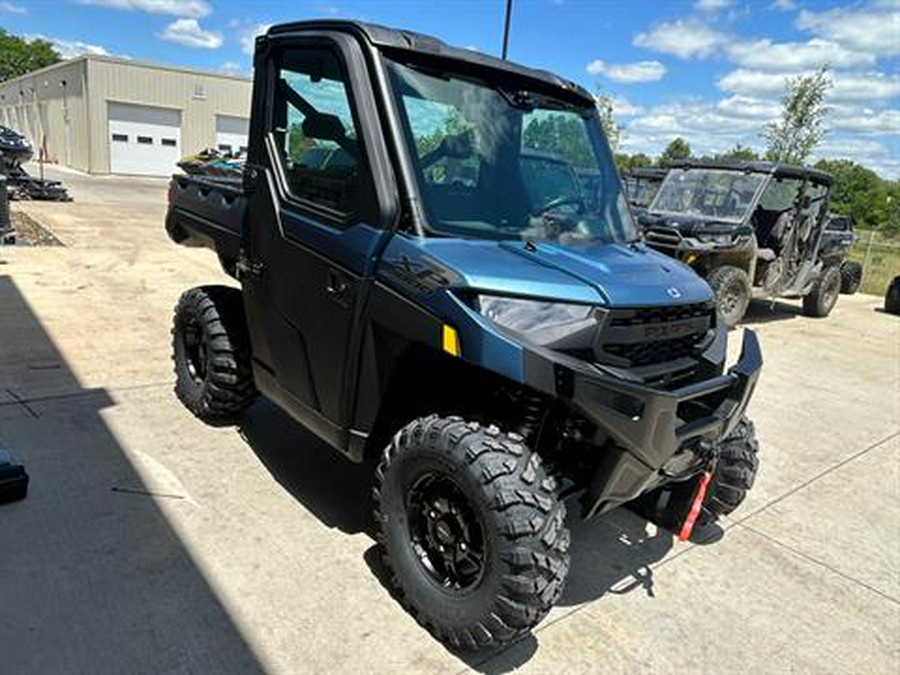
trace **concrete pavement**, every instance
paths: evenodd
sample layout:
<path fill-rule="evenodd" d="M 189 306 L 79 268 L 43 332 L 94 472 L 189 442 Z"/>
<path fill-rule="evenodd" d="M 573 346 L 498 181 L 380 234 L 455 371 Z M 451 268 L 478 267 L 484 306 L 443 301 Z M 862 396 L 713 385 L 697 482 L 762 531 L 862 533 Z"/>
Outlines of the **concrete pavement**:
<path fill-rule="evenodd" d="M 879 298 L 845 295 L 827 320 L 803 318 L 792 303 L 755 304 L 748 325 L 759 332 L 767 363 L 751 409 L 761 442 L 761 473 L 748 501 L 708 545 L 682 544 L 626 510 L 618 510 L 589 523 L 573 522 L 573 565 L 563 600 L 533 635 L 502 651 L 459 658 L 428 637 L 384 589 L 369 522 L 367 470 L 344 461 L 264 401 L 252 407 L 241 430 L 206 428 L 183 410 L 172 395 L 168 335 L 172 307 L 181 291 L 194 284 L 224 281 L 213 254 L 174 247 L 164 235 L 165 182 L 149 179 L 93 178 L 66 174 L 75 203 L 19 205 L 54 231 L 66 248 L 0 249 L 0 443 L 14 451 L 32 473 L 32 491 L 26 501 L 0 507 L 0 673 L 465 672 L 724 672 L 897 673 L 900 660 L 900 319 L 878 312 Z"/>

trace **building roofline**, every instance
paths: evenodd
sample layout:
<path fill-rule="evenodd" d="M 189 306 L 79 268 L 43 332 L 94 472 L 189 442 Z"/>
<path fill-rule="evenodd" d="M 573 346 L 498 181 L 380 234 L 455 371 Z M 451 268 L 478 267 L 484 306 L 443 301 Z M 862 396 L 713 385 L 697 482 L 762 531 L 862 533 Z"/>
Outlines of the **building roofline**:
<path fill-rule="evenodd" d="M 22 75 L 0 83 L 0 89 L 21 82 L 27 82 L 44 74 L 50 73 L 60 68 L 83 62 L 94 61 L 174 72 L 205 77 L 214 77 L 228 80 L 252 83 L 252 78 L 218 72 L 140 60 L 129 59 L 105 55 L 91 54 L 84 54 L 74 58 L 61 61 L 57 63 Z"/>

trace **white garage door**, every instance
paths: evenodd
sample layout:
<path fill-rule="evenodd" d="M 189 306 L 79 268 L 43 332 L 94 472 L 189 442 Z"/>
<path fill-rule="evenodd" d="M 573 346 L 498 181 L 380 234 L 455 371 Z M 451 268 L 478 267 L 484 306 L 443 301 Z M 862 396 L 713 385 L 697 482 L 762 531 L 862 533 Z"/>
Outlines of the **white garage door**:
<path fill-rule="evenodd" d="M 244 118 L 220 115 L 216 115 L 216 146 L 218 150 L 222 152 L 235 153 L 242 151 L 246 152 L 248 144 L 249 126 L 249 120 Z"/>
<path fill-rule="evenodd" d="M 174 173 L 177 169 L 176 165 L 180 158 L 180 111 L 169 109 L 114 103 L 110 102 L 108 106 L 110 161 L 110 169 L 112 173 L 162 176 Z"/>

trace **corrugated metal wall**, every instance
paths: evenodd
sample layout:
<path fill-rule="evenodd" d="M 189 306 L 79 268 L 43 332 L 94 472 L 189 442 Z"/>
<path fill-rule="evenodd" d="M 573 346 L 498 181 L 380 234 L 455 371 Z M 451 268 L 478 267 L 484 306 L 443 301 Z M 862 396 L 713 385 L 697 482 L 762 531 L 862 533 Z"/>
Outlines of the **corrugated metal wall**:
<path fill-rule="evenodd" d="M 252 83 L 244 79 L 95 56 L 85 56 L 0 84 L 0 124 L 12 127 L 28 136 L 38 149 L 45 138 L 49 160 L 92 173 L 109 173 L 108 102 L 125 103 L 179 110 L 181 114 L 181 146 L 183 154 L 190 154 L 216 144 L 216 114 L 244 118 L 249 117 Z"/>
<path fill-rule="evenodd" d="M 7 82 L 0 83 L 0 124 L 10 127 L 26 135 L 35 147 L 36 157 L 39 148 L 44 144 L 49 161 L 62 163 L 84 171 L 89 170 L 88 121 L 84 94 L 85 60 L 77 60 L 57 65 Z"/>
<path fill-rule="evenodd" d="M 107 111 L 109 102 L 124 103 L 181 110 L 181 146 L 183 154 L 191 154 L 216 144 L 216 115 L 221 114 L 249 118 L 251 83 L 242 79 L 181 71 L 100 59 L 89 59 L 88 64 L 88 87 L 91 123 L 91 149 L 95 171 L 109 172 L 109 152 Z"/>

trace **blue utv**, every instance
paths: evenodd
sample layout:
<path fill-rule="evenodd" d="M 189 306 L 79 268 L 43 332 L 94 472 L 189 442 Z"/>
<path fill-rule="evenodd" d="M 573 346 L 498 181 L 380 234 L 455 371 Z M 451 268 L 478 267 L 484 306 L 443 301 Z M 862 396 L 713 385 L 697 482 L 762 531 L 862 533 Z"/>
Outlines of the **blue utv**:
<path fill-rule="evenodd" d="M 175 243 L 211 248 L 240 287 L 206 286 L 185 291 L 175 310 L 173 338 L 177 396 L 198 418 L 215 424 L 233 420 L 261 393 L 353 462 L 376 461 L 373 507 L 381 546 L 398 596 L 426 629 L 454 648 L 478 648 L 514 640 L 540 622 L 560 596 L 570 564 L 566 504 L 586 518 L 636 500 L 688 538 L 694 523 L 729 513 L 741 503 L 757 472 L 757 444 L 745 411 L 760 372 L 761 353 L 754 333 L 745 330 L 740 360 L 726 371 L 726 332 L 709 286 L 688 267 L 641 244 L 590 93 L 569 81 L 414 33 L 352 22 L 314 21 L 275 26 L 257 40 L 249 151 L 242 178 L 173 177 L 166 227 Z"/>

